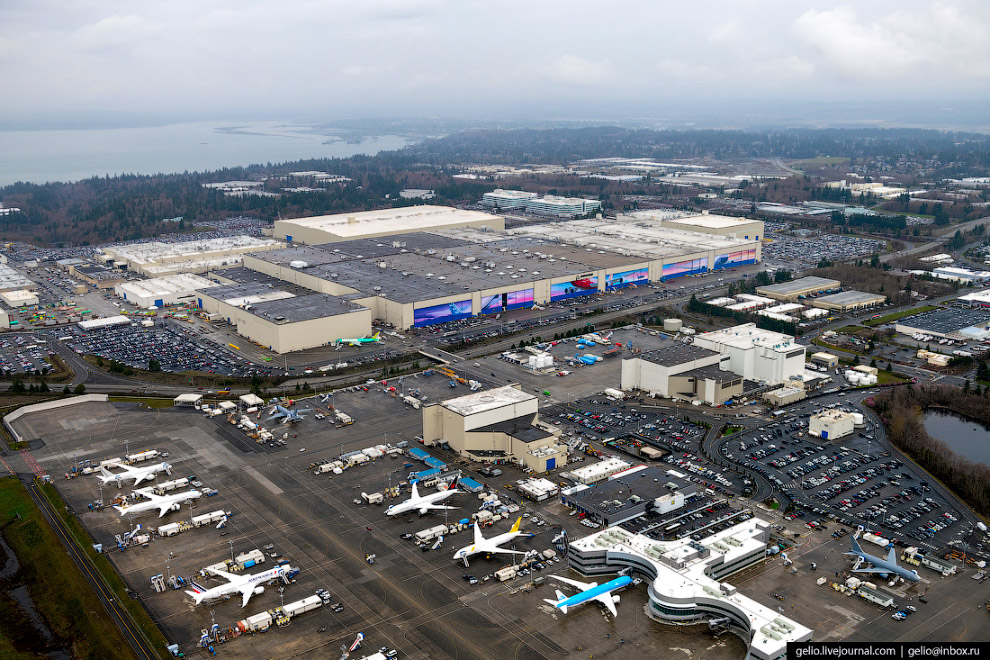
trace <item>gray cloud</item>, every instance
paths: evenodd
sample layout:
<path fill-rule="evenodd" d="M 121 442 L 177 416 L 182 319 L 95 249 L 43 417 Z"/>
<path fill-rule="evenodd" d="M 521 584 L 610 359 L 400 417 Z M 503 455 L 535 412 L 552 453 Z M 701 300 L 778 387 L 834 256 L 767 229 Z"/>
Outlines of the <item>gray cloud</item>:
<path fill-rule="evenodd" d="M 173 0 L 157 3 L 116 0 L 8 0 L 0 5 L 0 76 L 5 89 L 0 118 L 103 112 L 214 117 L 244 116 L 253 113 L 294 115 L 499 113 L 517 109 L 581 115 L 584 108 L 649 109 L 713 99 L 827 99 L 849 94 L 868 99 L 905 100 L 937 94 L 956 99 L 987 98 L 990 84 L 990 3 L 973 0 L 933 2 L 880 0 L 839 6 L 823 1 L 714 0 L 691 4 L 632 1 L 592 2 L 558 0 L 487 2 L 464 0 L 279 0 Z"/>

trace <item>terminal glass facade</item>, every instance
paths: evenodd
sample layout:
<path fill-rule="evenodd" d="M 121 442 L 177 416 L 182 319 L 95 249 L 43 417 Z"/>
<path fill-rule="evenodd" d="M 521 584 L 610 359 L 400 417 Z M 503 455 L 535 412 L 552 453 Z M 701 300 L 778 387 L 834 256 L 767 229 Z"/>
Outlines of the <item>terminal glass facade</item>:
<path fill-rule="evenodd" d="M 625 287 L 634 284 L 645 284 L 649 282 L 649 272 L 648 268 L 639 269 L 606 275 L 606 290 L 611 290 Z"/>
<path fill-rule="evenodd" d="M 690 275 L 695 275 L 707 272 L 707 257 L 703 257 L 695 259 L 663 265 L 662 270 L 662 280 L 668 280 Z"/>
<path fill-rule="evenodd" d="M 597 293 L 598 287 L 598 276 L 579 278 L 575 280 L 551 285 L 550 290 L 550 300 L 554 301 Z"/>
<path fill-rule="evenodd" d="M 752 249 L 733 252 L 717 256 L 712 270 L 718 270 L 756 263 L 756 248 Z"/>
<path fill-rule="evenodd" d="M 472 301 L 468 299 L 460 301 L 416 309 L 414 311 L 414 326 L 418 327 L 442 323 L 467 318 L 472 316 Z"/>

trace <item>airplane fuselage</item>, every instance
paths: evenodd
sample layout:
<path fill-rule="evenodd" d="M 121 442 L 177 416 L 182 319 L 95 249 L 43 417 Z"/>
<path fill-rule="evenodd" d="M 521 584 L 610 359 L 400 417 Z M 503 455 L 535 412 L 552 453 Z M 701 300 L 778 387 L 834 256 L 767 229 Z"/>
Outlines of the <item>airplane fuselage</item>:
<path fill-rule="evenodd" d="M 597 598 L 612 591 L 626 586 L 632 583 L 632 578 L 628 576 L 620 576 L 618 578 L 591 588 L 574 595 L 559 603 L 557 607 L 573 607 Z"/>

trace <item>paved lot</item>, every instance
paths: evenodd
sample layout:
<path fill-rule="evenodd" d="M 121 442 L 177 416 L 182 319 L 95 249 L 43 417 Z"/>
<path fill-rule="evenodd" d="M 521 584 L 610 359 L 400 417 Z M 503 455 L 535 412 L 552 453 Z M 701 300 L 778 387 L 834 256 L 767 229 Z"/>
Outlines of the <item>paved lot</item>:
<path fill-rule="evenodd" d="M 20 429 L 44 440 L 32 442 L 34 456 L 57 477 L 76 461 L 122 454 L 125 440 L 131 452 L 154 447 L 169 452 L 174 476 L 196 475 L 205 485 L 219 489 L 219 496 L 197 500 L 195 510 L 169 513 L 162 523 L 221 508 L 235 514 L 223 531 L 207 526 L 109 555 L 172 640 L 193 656 L 201 629 L 210 626 L 210 608 L 193 606 L 182 592 L 152 593 L 149 577 L 160 572 L 186 576 L 231 554 L 269 545 L 302 571 L 284 591 L 285 602 L 297 600 L 325 587 L 345 608 L 339 614 L 326 607 L 300 616 L 287 628 L 238 639 L 220 647 L 221 653 L 236 657 L 325 658 L 363 631 L 367 648 L 396 647 L 404 657 L 543 658 L 601 656 L 622 646 L 623 658 L 677 654 L 676 648 L 715 658 L 742 658 L 743 644 L 731 635 L 715 640 L 703 629 L 672 629 L 649 622 L 644 616 L 645 586 L 625 593 L 618 621 L 605 621 L 596 608 L 582 608 L 565 617 L 543 606 L 542 599 L 553 594 L 543 585 L 530 594 L 519 590 L 523 582 L 498 584 L 491 580 L 472 587 L 460 578 L 465 568 L 449 558 L 467 534 L 451 536 L 439 551 L 423 552 L 398 536 L 436 524 L 441 517 L 386 519 L 381 507 L 352 504 L 361 491 L 379 490 L 406 459 L 383 459 L 330 478 L 306 470 L 311 461 L 379 442 L 381 432 L 392 440 L 419 433 L 413 421 L 419 414 L 378 392 L 338 393 L 336 403 L 359 421 L 340 430 L 308 418 L 292 432 L 299 436 L 278 451 L 228 439 L 223 423 L 190 411 L 155 411 L 105 404 L 82 404 L 69 416 L 27 416 Z M 90 512 L 85 505 L 101 495 L 93 476 L 55 482 L 97 540 L 112 548 L 114 535 L 128 530 L 124 521 L 112 510 Z M 242 610 L 233 600 L 212 607 L 217 622 L 226 628 L 245 616 L 279 605 L 279 594 L 273 585 Z M 527 505 L 548 520 L 571 522 L 561 504 Z M 535 537 L 519 544 L 538 549 L 549 547 L 550 527 L 540 527 Z M 504 565 L 478 558 L 469 569 L 480 577 Z M 466 494 L 457 503 L 467 515 L 475 506 Z M 143 514 L 136 519 L 149 529 L 160 522 Z M 503 482 L 521 477 L 519 472 L 507 469 Z M 367 553 L 378 555 L 374 566 L 364 562 Z M 568 572 L 561 562 L 545 571 Z M 296 449 L 305 440 L 307 451 Z"/>

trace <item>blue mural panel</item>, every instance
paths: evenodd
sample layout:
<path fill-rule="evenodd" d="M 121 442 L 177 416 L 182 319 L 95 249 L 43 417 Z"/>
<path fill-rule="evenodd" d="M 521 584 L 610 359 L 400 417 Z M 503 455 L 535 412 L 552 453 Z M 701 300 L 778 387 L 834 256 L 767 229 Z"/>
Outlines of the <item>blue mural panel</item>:
<path fill-rule="evenodd" d="M 717 256 L 714 264 L 712 270 L 719 270 L 739 266 L 752 264 L 756 262 L 756 249 L 748 249 Z"/>
<path fill-rule="evenodd" d="M 572 281 L 559 283 L 551 285 L 550 294 L 551 301 L 555 301 L 575 297 L 589 295 L 597 293 L 598 289 L 598 276 L 593 277 L 579 278 Z"/>
<path fill-rule="evenodd" d="M 700 274 L 707 272 L 707 256 L 701 258 L 663 265 L 661 279 L 664 281 L 681 277 Z"/>
<path fill-rule="evenodd" d="M 414 310 L 414 326 L 418 327 L 458 320 L 472 316 L 472 301 L 468 298 L 467 300 L 421 308 Z"/>
<path fill-rule="evenodd" d="M 635 284 L 647 284 L 649 281 L 649 273 L 648 268 L 639 269 L 606 275 L 606 290 L 611 290 L 626 287 Z"/>

